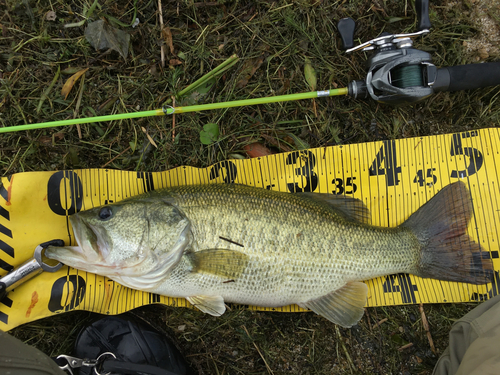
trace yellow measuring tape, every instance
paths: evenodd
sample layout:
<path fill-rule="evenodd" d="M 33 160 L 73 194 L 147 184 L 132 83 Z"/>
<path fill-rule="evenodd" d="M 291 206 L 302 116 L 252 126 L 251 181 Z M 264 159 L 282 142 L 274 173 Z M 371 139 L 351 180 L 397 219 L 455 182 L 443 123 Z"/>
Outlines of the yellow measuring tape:
<path fill-rule="evenodd" d="M 68 244 L 74 245 L 74 238 L 67 216 L 79 211 L 117 201 L 154 189 L 184 184 L 221 183 L 237 183 L 283 191 L 311 191 L 323 193 L 340 194 L 361 199 L 372 212 L 372 224 L 382 226 L 395 226 L 401 223 L 445 186 L 462 178 L 472 195 L 474 214 L 468 229 L 469 235 L 482 246 L 493 260 L 495 271 L 492 283 L 480 286 L 424 279 L 404 274 L 394 275 L 367 281 L 369 292 L 367 306 L 379 306 L 420 303 L 442 303 L 486 300 L 498 293 L 500 281 L 499 275 L 500 185 L 499 129 L 485 129 L 463 133 L 311 149 L 246 160 L 227 160 L 207 168 L 179 167 L 169 171 L 152 173 L 96 169 L 67 171 L 18 173 L 0 180 L 0 277 L 33 256 L 35 246 L 52 239 L 63 239 Z M 189 306 L 188 301 L 128 289 L 109 279 L 63 266 L 57 273 L 43 273 L 13 290 L 0 303 L 0 329 L 7 330 L 27 322 L 72 310 L 87 310 L 105 314 L 117 314 L 146 304 L 157 303 L 176 306 Z M 280 308 L 249 308 L 278 311 L 303 311 L 297 305 Z"/>

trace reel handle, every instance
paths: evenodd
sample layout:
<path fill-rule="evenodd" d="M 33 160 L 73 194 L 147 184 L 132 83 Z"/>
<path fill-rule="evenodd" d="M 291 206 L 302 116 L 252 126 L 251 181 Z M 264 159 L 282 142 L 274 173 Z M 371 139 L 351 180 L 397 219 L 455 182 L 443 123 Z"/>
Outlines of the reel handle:
<path fill-rule="evenodd" d="M 429 16 L 429 0 L 416 0 L 415 2 L 417 17 L 417 27 L 418 31 L 427 30 L 431 29 L 431 24 Z"/>
<path fill-rule="evenodd" d="M 434 92 L 468 90 L 493 86 L 500 85 L 500 62 L 492 62 L 488 63 L 483 63 L 455 66 L 443 68 L 437 70 L 436 79 L 432 87 Z"/>
<path fill-rule="evenodd" d="M 341 37 L 343 46 L 342 49 L 346 50 L 354 47 L 354 38 L 355 26 L 355 22 L 352 18 L 348 17 L 339 20 L 337 27 Z"/>

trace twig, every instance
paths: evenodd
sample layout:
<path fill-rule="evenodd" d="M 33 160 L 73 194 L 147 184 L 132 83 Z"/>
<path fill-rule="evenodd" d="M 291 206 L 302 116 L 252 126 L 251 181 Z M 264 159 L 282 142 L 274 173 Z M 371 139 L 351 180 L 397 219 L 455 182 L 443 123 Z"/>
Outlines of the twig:
<path fill-rule="evenodd" d="M 428 321 L 427 321 L 423 306 L 422 302 L 419 307 L 419 308 L 421 315 L 422 322 L 424 329 L 426 332 L 427 336 L 430 346 L 431 349 L 434 354 L 437 355 L 436 351 L 431 334 L 429 328 Z"/>
<path fill-rule="evenodd" d="M 103 168 L 104 168 L 115 160 L 126 152 L 132 148 L 130 146 L 128 147 L 120 153 L 114 157 L 102 166 L 100 167 Z"/>
<path fill-rule="evenodd" d="M 194 3 L 193 5 L 198 8 L 211 6 L 215 6 L 222 5 L 217 2 L 196 2 L 198 3 Z"/>
<path fill-rule="evenodd" d="M 383 323 L 387 321 L 388 319 L 389 318 L 385 318 L 381 320 L 373 325 L 373 328 L 375 328 L 379 326 Z"/>
<path fill-rule="evenodd" d="M 81 103 L 82 97 L 83 97 L 84 85 L 85 77 L 85 73 L 84 73 L 81 78 L 80 84 L 80 88 L 78 97 L 74 112 L 73 119 L 77 117 Z M 79 139 L 82 139 L 81 126 L 78 124 L 76 125 Z"/>
<path fill-rule="evenodd" d="M 405 345 L 404 345 L 399 348 L 398 347 L 398 351 L 402 351 L 413 346 L 413 343 L 409 343 Z"/>
<path fill-rule="evenodd" d="M 160 25 L 161 37 L 163 41 L 163 27 L 164 29 L 163 16 L 161 0 L 158 0 L 159 17 Z M 165 45 L 163 42 L 161 45 L 161 63 L 162 67 L 165 67 Z"/>
<path fill-rule="evenodd" d="M 366 318 L 370 331 L 371 333 L 373 329 L 371 322 L 371 317 L 368 309 L 365 308 L 365 315 L 364 315 Z M 325 150 L 326 152 L 326 149 Z"/>
<path fill-rule="evenodd" d="M 348 362 L 350 366 L 350 371 L 353 375 L 355 368 L 355 367 L 353 362 L 345 345 L 342 337 L 340 333 L 339 329 L 337 325 L 335 325 L 336 335 L 337 333 L 338 341 L 340 342 L 344 352 L 347 358 Z"/>
<path fill-rule="evenodd" d="M 274 374 L 264 357 L 250 335 L 246 327 L 244 325 L 242 326 L 249 338 L 251 339 L 254 346 L 258 352 L 260 356 L 264 362 L 267 369 L 270 374 Z"/>

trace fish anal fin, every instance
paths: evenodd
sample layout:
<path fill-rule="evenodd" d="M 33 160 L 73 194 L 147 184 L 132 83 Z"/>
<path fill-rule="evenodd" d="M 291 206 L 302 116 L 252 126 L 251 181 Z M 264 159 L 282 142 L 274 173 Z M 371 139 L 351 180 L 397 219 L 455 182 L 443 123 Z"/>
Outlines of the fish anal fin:
<path fill-rule="evenodd" d="M 233 250 L 221 249 L 209 249 L 194 252 L 189 254 L 193 264 L 193 272 L 212 274 L 213 275 L 231 279 L 236 279 L 240 276 L 247 266 L 248 262 L 248 256 L 241 252 Z"/>
<path fill-rule="evenodd" d="M 328 206 L 341 213 L 348 220 L 360 222 L 366 224 L 371 224 L 371 215 L 369 210 L 361 200 L 343 195 L 335 195 L 320 193 L 314 193 L 304 192 L 299 194 L 306 196 L 312 200 Z"/>
<path fill-rule="evenodd" d="M 361 282 L 349 282 L 341 288 L 324 296 L 300 304 L 301 307 L 305 307 L 324 317 L 334 323 L 340 325 L 345 328 L 349 328 L 358 323 L 364 313 L 364 307 L 366 303 L 368 289 L 367 285 Z"/>
<path fill-rule="evenodd" d="M 213 316 L 220 316 L 225 312 L 226 308 L 224 302 L 223 296 L 201 296 L 191 296 L 186 298 L 189 302 L 203 312 Z"/>

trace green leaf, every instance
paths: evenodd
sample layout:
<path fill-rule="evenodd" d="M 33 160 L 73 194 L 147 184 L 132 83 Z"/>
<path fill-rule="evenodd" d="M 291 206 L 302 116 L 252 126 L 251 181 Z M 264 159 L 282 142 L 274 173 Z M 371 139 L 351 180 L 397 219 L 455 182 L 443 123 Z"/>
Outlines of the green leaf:
<path fill-rule="evenodd" d="M 135 152 L 136 146 L 137 146 L 136 142 L 134 142 L 130 141 L 129 144 L 130 147 L 132 151 L 132 153 Z"/>
<path fill-rule="evenodd" d="M 211 78 L 199 86 L 186 97 L 180 101 L 184 107 L 190 105 L 195 105 L 203 101 L 203 100 L 208 94 L 216 82 L 216 78 Z"/>
<path fill-rule="evenodd" d="M 310 87 L 312 91 L 316 91 L 317 83 L 316 73 L 313 67 L 312 66 L 311 61 L 307 58 L 305 59 L 304 72 L 305 78 Z"/>
<path fill-rule="evenodd" d="M 203 126 L 203 130 L 200 131 L 200 142 L 206 145 L 209 145 L 213 143 L 218 140 L 219 134 L 219 128 L 218 124 L 214 123 L 208 123 Z"/>
<path fill-rule="evenodd" d="M 398 22 L 405 19 L 404 17 L 389 17 L 388 22 L 389 23 L 393 23 Z"/>
<path fill-rule="evenodd" d="M 309 144 L 292 133 L 287 133 L 288 136 L 293 139 L 294 142 L 297 149 L 302 150 L 308 149 L 311 148 Z"/>

